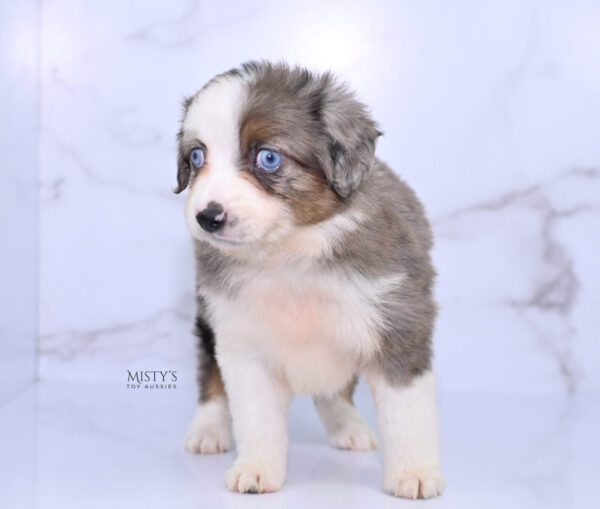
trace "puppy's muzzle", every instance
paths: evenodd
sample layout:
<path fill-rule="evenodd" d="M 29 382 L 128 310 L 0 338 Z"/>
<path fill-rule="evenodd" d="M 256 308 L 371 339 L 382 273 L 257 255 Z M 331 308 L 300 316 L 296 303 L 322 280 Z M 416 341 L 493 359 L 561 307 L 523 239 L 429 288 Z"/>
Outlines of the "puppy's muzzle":
<path fill-rule="evenodd" d="M 224 227 L 227 219 L 227 214 L 221 205 L 215 202 L 210 202 L 205 209 L 201 211 L 196 215 L 196 219 L 201 228 L 210 233 L 216 232 Z"/>

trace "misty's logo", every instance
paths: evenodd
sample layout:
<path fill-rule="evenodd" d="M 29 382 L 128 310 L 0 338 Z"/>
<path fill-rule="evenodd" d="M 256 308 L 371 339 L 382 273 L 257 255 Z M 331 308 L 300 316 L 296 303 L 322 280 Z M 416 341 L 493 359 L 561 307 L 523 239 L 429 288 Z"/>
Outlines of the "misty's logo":
<path fill-rule="evenodd" d="M 144 371 L 135 371 L 127 370 L 127 388 L 134 389 L 176 389 L 177 375 L 177 371 L 173 370 L 161 371 L 162 370 Z"/>

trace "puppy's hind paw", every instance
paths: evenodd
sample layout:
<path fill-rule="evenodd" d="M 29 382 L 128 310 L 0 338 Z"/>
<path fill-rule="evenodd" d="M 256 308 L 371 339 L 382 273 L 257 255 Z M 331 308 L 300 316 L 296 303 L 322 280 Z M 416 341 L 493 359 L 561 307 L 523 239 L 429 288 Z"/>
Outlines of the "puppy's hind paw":
<path fill-rule="evenodd" d="M 194 454 L 209 454 L 225 452 L 231 449 L 233 445 L 233 440 L 231 430 L 231 425 L 227 406 L 225 400 L 217 400 L 200 405 L 197 409 L 193 419 L 188 428 L 185 440 L 184 446 L 187 451 Z"/>
<path fill-rule="evenodd" d="M 184 446 L 187 451 L 193 454 L 211 454 L 229 451 L 232 447 L 232 440 L 231 433 L 226 429 L 212 429 L 209 427 L 195 429 L 191 427 L 186 436 Z"/>
<path fill-rule="evenodd" d="M 329 441 L 332 446 L 336 448 L 358 451 L 365 451 L 372 450 L 377 448 L 377 442 L 374 432 L 370 429 L 366 423 L 359 422 L 350 424 L 340 429 L 331 432 L 328 436 Z"/>

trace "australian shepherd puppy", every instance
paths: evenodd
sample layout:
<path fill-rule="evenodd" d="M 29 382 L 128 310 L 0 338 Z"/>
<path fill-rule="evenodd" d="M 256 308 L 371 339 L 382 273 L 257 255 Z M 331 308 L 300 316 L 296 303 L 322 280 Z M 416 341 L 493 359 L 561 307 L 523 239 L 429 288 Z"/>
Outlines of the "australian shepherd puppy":
<path fill-rule="evenodd" d="M 358 377 L 363 375 L 373 392 L 384 450 L 384 488 L 393 496 L 428 499 L 441 493 L 444 485 L 440 468 L 436 386 L 432 368 L 432 334 L 436 309 L 432 296 L 433 270 L 429 252 L 433 241 L 423 207 L 411 189 L 384 163 L 374 156 L 376 141 L 382 133 L 357 98 L 330 74 L 316 74 L 280 63 L 252 62 L 215 77 L 184 104 L 184 115 L 179 136 L 177 193 L 189 187 L 184 215 L 194 240 L 197 265 L 197 333 L 200 339 L 199 404 L 185 440 L 188 452 L 215 453 L 231 449 L 235 438 L 238 458 L 225 476 L 228 488 L 245 494 L 278 491 L 285 481 L 288 437 L 286 418 L 293 394 L 311 395 L 333 446 L 346 449 L 367 450 L 376 447 L 374 435 L 352 404 L 352 393 Z"/>

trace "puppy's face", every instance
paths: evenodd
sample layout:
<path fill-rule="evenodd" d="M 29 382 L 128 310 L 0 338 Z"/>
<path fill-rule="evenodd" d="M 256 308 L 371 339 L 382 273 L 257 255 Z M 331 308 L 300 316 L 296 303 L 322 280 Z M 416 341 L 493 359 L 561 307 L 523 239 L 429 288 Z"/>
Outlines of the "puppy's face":
<path fill-rule="evenodd" d="M 304 227 L 322 222 L 342 210 L 351 194 L 359 185 L 373 162 L 375 141 L 379 133 L 362 106 L 346 90 L 335 83 L 330 75 L 316 76 L 300 69 L 251 63 L 214 79 L 185 104 L 185 115 L 179 136 L 178 193 L 190 185 L 186 206 L 186 220 L 192 236 L 227 250 L 278 243 Z"/>

